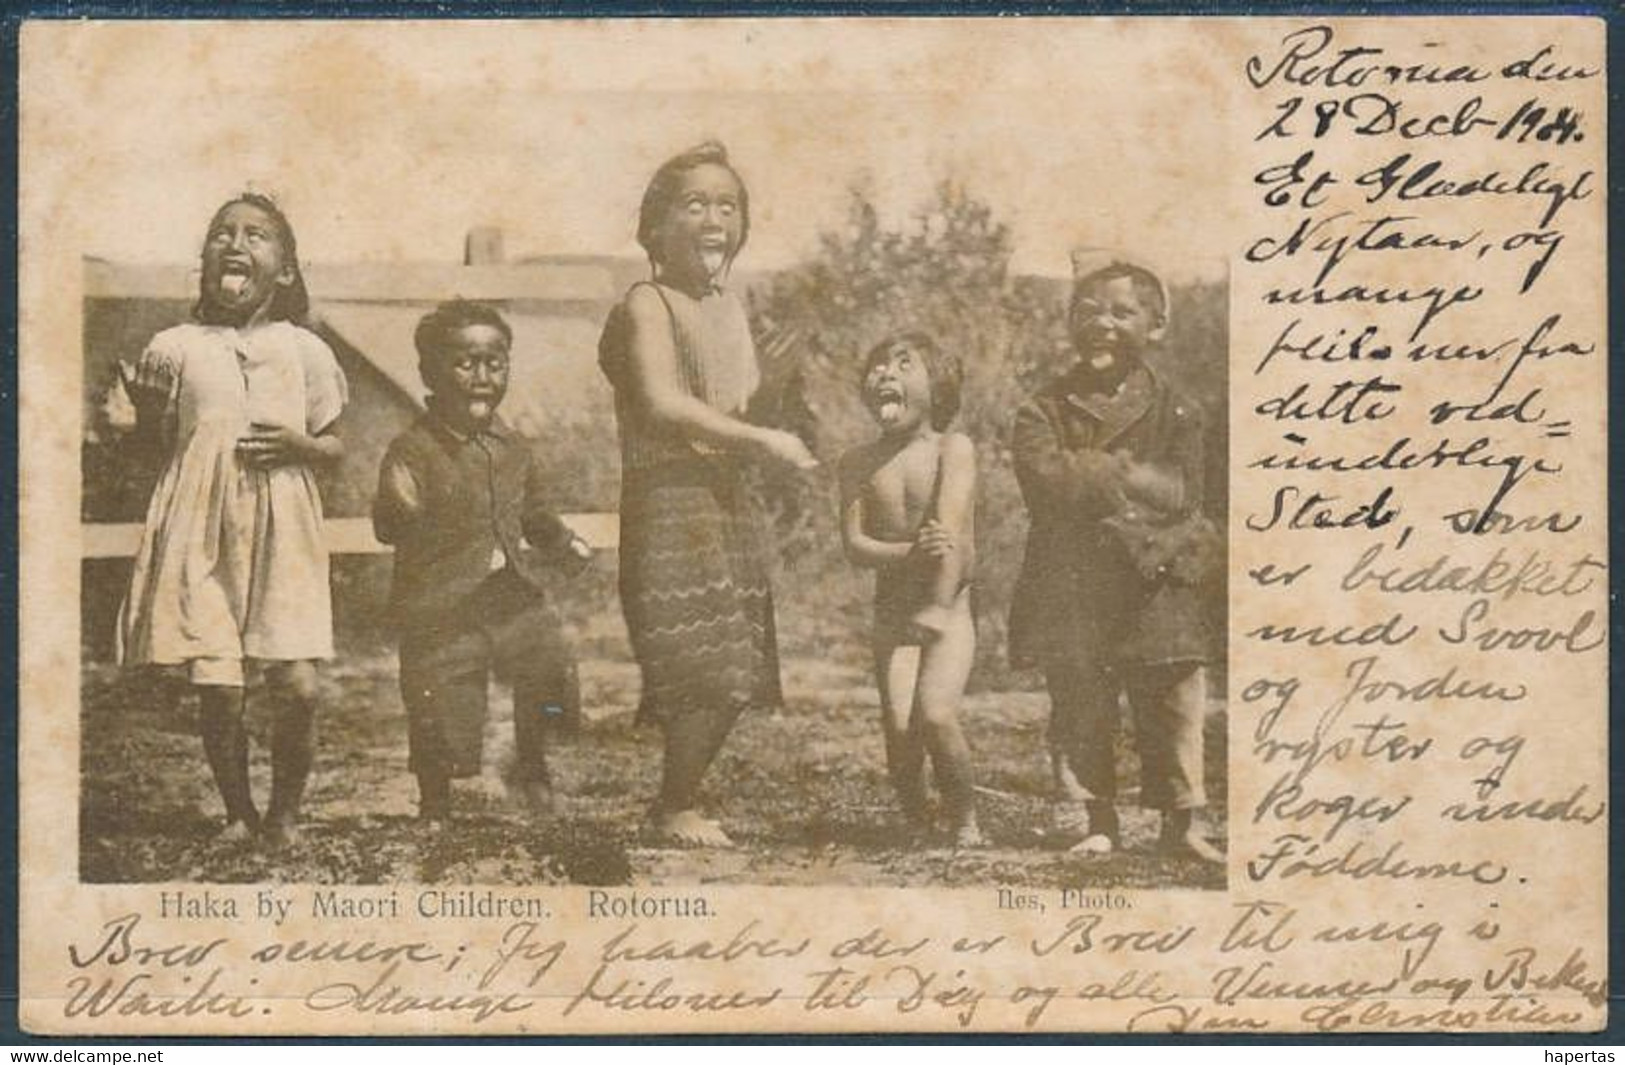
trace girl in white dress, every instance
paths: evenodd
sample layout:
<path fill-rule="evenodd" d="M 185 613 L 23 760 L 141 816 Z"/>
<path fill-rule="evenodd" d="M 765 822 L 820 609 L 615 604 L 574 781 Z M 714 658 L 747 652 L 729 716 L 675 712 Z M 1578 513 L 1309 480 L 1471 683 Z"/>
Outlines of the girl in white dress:
<path fill-rule="evenodd" d="M 299 324 L 310 303 L 298 265 L 296 239 L 286 218 L 272 200 L 250 192 L 227 202 L 214 214 L 202 249 L 200 291 L 192 322 L 159 332 L 136 362 L 119 364 L 122 383 L 136 409 L 138 430 L 161 443 L 170 456 L 151 497 L 129 592 L 119 616 L 120 660 L 127 665 L 184 666 L 200 697 L 200 728 L 207 758 L 226 808 L 226 838 L 246 838 L 260 828 L 272 846 L 291 842 L 313 757 L 317 688 L 314 660 L 332 655 L 331 603 L 321 504 L 312 468 L 339 459 L 343 446 L 331 430 L 347 399 L 346 382 L 328 345 Z M 272 734 L 273 788 L 263 826 L 251 794 L 244 712 L 244 660 L 263 662 L 274 711 Z"/>

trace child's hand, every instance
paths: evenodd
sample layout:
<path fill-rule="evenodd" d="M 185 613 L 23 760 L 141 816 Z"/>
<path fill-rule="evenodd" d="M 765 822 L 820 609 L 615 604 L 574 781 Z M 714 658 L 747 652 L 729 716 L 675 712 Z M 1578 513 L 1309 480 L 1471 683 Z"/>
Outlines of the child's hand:
<path fill-rule="evenodd" d="M 127 382 L 124 369 L 120 367 L 118 383 L 108 389 L 104 397 L 101 410 L 110 428 L 116 433 L 125 434 L 135 430 L 138 425 L 138 409 L 131 397 L 131 387 Z"/>
<path fill-rule="evenodd" d="M 423 508 L 421 493 L 416 478 L 404 463 L 392 462 L 384 470 L 384 482 L 387 492 L 392 496 L 394 505 L 404 514 L 416 516 Z"/>
<path fill-rule="evenodd" d="M 915 541 L 916 551 L 925 557 L 939 559 L 949 555 L 956 550 L 956 543 L 950 531 L 938 521 L 932 519 L 922 524 Z"/>
<path fill-rule="evenodd" d="M 819 465 L 819 461 L 809 450 L 799 437 L 787 432 L 776 430 L 767 430 L 762 439 L 762 447 L 767 456 L 774 461 L 791 468 L 804 471 L 816 469 Z"/>
<path fill-rule="evenodd" d="M 305 434 L 287 427 L 256 422 L 251 424 L 249 433 L 239 439 L 236 446 L 238 454 L 252 468 L 264 470 L 292 464 L 310 464 L 317 450 L 311 438 Z"/>
<path fill-rule="evenodd" d="M 1172 509 L 1179 505 L 1181 493 L 1177 479 L 1151 464 L 1133 461 L 1131 455 L 1123 466 L 1122 475 L 1124 490 L 1131 499 L 1142 504 L 1160 509 Z"/>

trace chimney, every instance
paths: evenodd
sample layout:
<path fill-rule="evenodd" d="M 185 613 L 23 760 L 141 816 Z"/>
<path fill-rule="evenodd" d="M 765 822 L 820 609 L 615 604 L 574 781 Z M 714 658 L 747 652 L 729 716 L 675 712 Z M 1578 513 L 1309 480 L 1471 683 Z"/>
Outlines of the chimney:
<path fill-rule="evenodd" d="M 501 264 L 504 260 L 503 230 L 496 226 L 480 226 L 470 229 L 465 239 L 465 265 L 474 266 Z"/>

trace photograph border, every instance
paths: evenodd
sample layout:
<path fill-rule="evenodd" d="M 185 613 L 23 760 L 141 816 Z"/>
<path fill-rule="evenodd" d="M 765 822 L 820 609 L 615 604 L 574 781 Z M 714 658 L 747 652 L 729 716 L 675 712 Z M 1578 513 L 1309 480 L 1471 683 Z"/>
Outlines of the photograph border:
<path fill-rule="evenodd" d="M 1364 4 L 1163 3 L 921 4 L 894 0 L 878 3 L 789 4 L 700 2 L 677 13 L 659 5 L 600 3 L 536 6 L 478 3 L 460 17 L 488 20 L 556 18 L 888 16 L 901 17 L 1036 15 L 1228 16 L 1363 15 L 1533 15 L 1592 16 L 1607 22 L 1608 76 L 1618 78 L 1625 67 L 1625 12 L 1605 5 L 1512 2 L 1459 5 L 1375 2 Z M 9 93 L 1 109 L 13 146 L 1 181 L 9 195 L 0 227 L 16 262 L 18 253 L 18 47 L 20 22 L 31 19 L 129 18 L 132 14 L 117 4 L 33 4 L 25 2 L 9 8 L 0 24 L 0 60 Z M 441 13 L 438 5 L 415 1 L 406 3 L 289 4 L 257 2 L 229 8 L 209 3 L 156 3 L 143 5 L 138 18 L 421 19 Z M 18 794 L 15 786 L 0 794 L 1 843 L 13 874 L 0 887 L 0 918 L 9 922 L 10 938 L 0 935 L 0 1033 L 26 1044 L 59 1044 L 69 1039 L 29 1035 L 18 1029 Z M 1609 852 L 1615 863 L 1625 851 L 1625 819 L 1617 815 L 1625 793 L 1625 729 L 1618 728 L 1617 709 L 1625 703 L 1625 645 L 1617 618 L 1611 618 L 1610 677 L 1610 799 Z M 3 492 L 9 515 L 7 547 L 15 563 L 0 573 L 0 603 L 6 608 L 7 648 L 14 678 L 18 678 L 20 579 L 15 564 L 22 493 L 19 469 Z M 0 333 L 13 356 L 0 385 L 10 402 L 0 404 L 0 437 L 12 442 L 15 463 L 18 408 L 18 293 L 15 273 L 0 302 Z M 426 1043 L 483 1044 L 502 1042 L 640 1044 L 652 1042 L 708 1043 L 716 1036 L 551 1036 L 520 1040 L 511 1037 L 357 1038 L 345 1042 L 390 1045 Z M 1609 87 L 1609 233 L 1625 232 L 1625 173 L 1613 167 L 1625 142 L 1625 93 L 1617 82 Z M 1556 1045 L 1617 1041 L 1625 1036 L 1625 1020 L 1616 1000 L 1605 1031 L 1593 1034 L 1494 1034 L 1452 1036 L 1451 1043 Z M 1611 872 L 1608 922 L 1610 987 L 1625 987 L 1625 885 Z M 921 1037 L 904 1035 L 781 1035 L 756 1033 L 728 1036 L 725 1041 L 744 1045 L 784 1043 L 918 1043 Z M 275 1045 L 336 1042 L 332 1037 L 276 1037 L 224 1040 L 208 1037 L 80 1037 L 73 1043 L 184 1044 L 215 1045 L 234 1042 Z M 1619 567 L 1625 560 L 1625 494 L 1611 484 L 1608 501 L 1611 597 L 1625 590 Z M 1625 288 L 1617 249 L 1609 245 L 1609 350 L 1625 350 Z M 1608 458 L 1613 469 L 1625 458 L 1625 374 L 1614 373 L 1609 383 Z M 19 694 L 14 684 L 8 714 L 0 719 L 0 746 L 17 765 Z M 1179 1042 L 1194 1045 L 1233 1043 L 1264 1045 L 1305 1038 L 1288 1036 L 1185 1036 Z M 1426 1036 L 1355 1035 L 1314 1038 L 1330 1044 L 1405 1044 L 1431 1041 Z M 1010 1036 L 943 1033 L 929 1041 L 980 1044 L 1007 1042 Z M 1167 1042 L 1154 1035 L 1088 1035 L 1087 1042 L 1133 1044 Z M 1074 1043 L 1075 1036 L 1047 1034 L 1017 1037 L 1026 1043 Z"/>

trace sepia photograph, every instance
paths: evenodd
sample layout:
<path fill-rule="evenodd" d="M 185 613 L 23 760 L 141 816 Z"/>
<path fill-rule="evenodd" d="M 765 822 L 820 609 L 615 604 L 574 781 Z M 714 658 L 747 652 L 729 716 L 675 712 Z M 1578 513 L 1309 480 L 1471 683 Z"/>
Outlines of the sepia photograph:
<path fill-rule="evenodd" d="M 1605 21 L 1563 16 L 28 20 L 19 35 L 19 1022 L 32 1033 L 131 1037 L 1113 1032 L 1164 1035 L 1597 1032 L 1608 1024 L 1608 377 Z"/>
<path fill-rule="evenodd" d="M 90 882 L 683 883 L 1223 887 L 1227 274 L 1222 247 L 1188 248 L 1166 222 L 1174 188 L 1148 193 L 1107 142 L 1132 146 L 1145 103 L 1102 84 L 1088 131 L 1056 129 L 1050 151 L 1088 161 L 1110 193 L 1070 199 L 1051 173 L 1010 171 L 996 109 L 951 127 L 902 126 L 913 102 L 873 93 L 792 100 L 818 138 L 778 144 L 779 106 L 743 95 L 443 96 L 444 123 L 410 130 L 423 145 L 454 136 L 486 166 L 523 154 L 523 172 L 452 198 L 430 180 L 390 179 L 390 209 L 405 229 L 348 225 L 363 183 L 317 183 L 297 165 L 238 168 L 217 157 L 186 186 L 221 190 L 193 201 L 151 183 L 176 231 L 144 249 L 126 235 L 84 249 L 81 879 Z M 186 142 L 232 133 L 225 116 L 178 133 Z M 502 108 L 525 110 L 519 144 Z M 153 202 L 125 201 L 154 227 Z"/>

